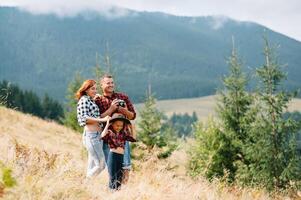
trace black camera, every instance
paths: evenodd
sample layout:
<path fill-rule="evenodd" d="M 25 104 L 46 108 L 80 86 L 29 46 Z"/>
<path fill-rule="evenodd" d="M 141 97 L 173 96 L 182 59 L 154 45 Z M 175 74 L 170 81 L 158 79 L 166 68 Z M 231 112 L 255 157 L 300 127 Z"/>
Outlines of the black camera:
<path fill-rule="evenodd" d="M 118 106 L 125 107 L 126 104 L 125 101 L 120 99 L 119 101 L 118 99 Z"/>

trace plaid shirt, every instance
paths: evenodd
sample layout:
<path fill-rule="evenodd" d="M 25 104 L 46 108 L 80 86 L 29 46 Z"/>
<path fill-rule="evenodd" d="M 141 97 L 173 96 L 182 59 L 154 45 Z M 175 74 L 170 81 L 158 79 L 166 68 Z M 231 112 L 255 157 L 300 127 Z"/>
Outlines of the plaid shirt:
<path fill-rule="evenodd" d="M 105 141 L 104 142 L 108 143 L 108 144 L 111 149 L 115 149 L 119 147 L 120 147 L 124 149 L 125 143 L 125 141 L 137 142 L 136 141 L 128 132 L 129 131 L 124 131 L 124 129 L 119 132 L 120 133 L 115 133 L 115 132 L 110 125 L 108 132 L 104 137 L 101 138 Z"/>
<path fill-rule="evenodd" d="M 98 106 L 95 103 L 89 96 L 85 95 L 79 99 L 79 100 L 77 104 L 77 116 L 78 122 L 80 126 L 84 126 L 86 125 L 86 121 L 87 117 L 92 117 L 96 118 L 100 117 L 100 114 Z"/>
<path fill-rule="evenodd" d="M 129 99 L 130 98 L 126 95 L 122 93 L 118 93 L 114 92 L 111 97 L 102 95 L 102 96 L 96 98 L 95 101 L 95 102 L 98 106 L 101 112 L 99 113 L 101 114 L 108 110 L 111 105 L 112 101 L 115 99 L 119 99 L 124 100 L 129 111 L 134 113 L 134 118 L 132 119 L 135 119 L 136 115 L 136 113 L 133 105 Z"/>

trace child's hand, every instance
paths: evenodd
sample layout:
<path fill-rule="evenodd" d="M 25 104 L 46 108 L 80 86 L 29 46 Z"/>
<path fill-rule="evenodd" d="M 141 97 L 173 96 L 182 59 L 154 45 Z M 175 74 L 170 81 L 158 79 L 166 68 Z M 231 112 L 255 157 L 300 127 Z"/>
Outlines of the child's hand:
<path fill-rule="evenodd" d="M 106 121 L 109 122 L 111 118 L 112 117 L 108 115 L 108 116 L 105 117 Z"/>
<path fill-rule="evenodd" d="M 95 100 L 102 95 L 98 94 L 96 94 L 93 99 L 94 100 Z"/>

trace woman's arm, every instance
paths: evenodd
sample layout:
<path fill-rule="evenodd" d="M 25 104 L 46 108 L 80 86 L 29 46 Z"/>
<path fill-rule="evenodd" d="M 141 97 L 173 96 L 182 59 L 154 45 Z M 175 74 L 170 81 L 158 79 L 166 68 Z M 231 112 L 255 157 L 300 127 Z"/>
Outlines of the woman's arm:
<path fill-rule="evenodd" d="M 101 118 L 99 118 L 89 117 L 87 115 L 86 120 L 86 124 L 90 124 L 104 122 L 109 121 L 107 120 L 111 118 L 108 116 Z"/>
<path fill-rule="evenodd" d="M 91 114 L 89 110 L 90 102 L 89 102 L 90 100 L 86 98 L 88 97 L 83 96 L 78 102 L 77 107 L 77 116 L 78 122 L 80 126 L 84 126 L 88 124 L 96 124 L 98 123 L 107 121 L 107 119 L 106 117 L 102 118 L 99 118 L 91 117 Z"/>

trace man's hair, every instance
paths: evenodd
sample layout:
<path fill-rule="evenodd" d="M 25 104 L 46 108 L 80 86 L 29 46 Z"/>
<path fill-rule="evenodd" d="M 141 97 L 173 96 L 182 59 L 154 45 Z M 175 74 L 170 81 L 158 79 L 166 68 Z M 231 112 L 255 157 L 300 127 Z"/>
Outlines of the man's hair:
<path fill-rule="evenodd" d="M 112 78 L 114 77 L 110 74 L 105 74 L 101 77 L 100 81 L 102 81 L 106 78 Z"/>

